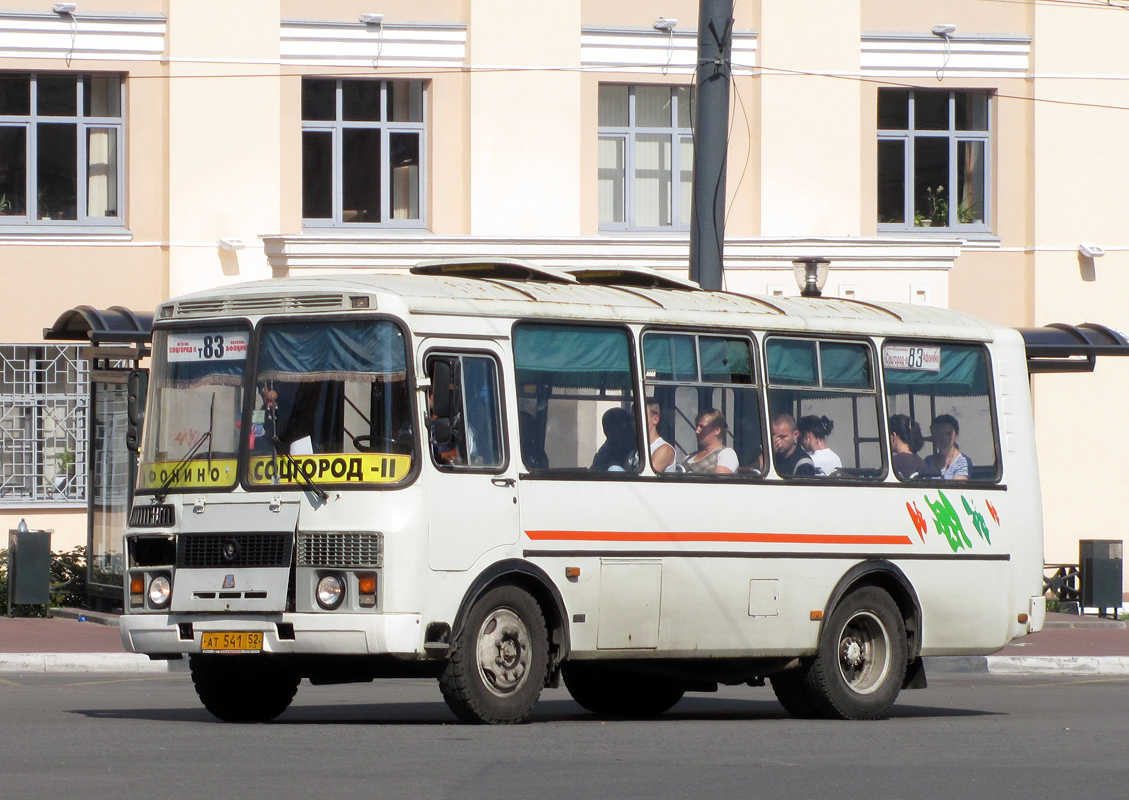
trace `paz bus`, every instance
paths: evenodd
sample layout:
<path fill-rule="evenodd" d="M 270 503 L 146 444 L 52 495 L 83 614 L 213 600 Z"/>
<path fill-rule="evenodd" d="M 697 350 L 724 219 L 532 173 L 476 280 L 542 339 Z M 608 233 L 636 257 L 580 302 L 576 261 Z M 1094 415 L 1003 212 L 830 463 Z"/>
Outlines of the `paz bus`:
<path fill-rule="evenodd" d="M 768 681 L 785 710 L 802 717 L 866 719 L 884 716 L 902 690 L 925 686 L 924 656 L 990 653 L 1044 624 L 1041 509 L 1024 341 L 1018 332 L 937 308 L 825 298 L 768 298 L 702 290 L 690 282 L 641 268 L 547 268 L 512 259 L 421 263 L 408 274 L 288 278 L 243 284 L 172 299 L 158 308 L 134 502 L 126 532 L 124 646 L 157 659 L 187 659 L 199 699 L 221 721 L 268 721 L 286 710 L 303 678 L 315 686 L 401 676 L 433 676 L 453 713 L 468 723 L 516 723 L 527 719 L 544 688 L 564 684 L 580 706 L 598 715 L 661 715 L 686 693 Z M 928 469 L 897 470 L 906 450 L 919 449 L 931 429 L 937 450 Z M 944 478 L 955 450 L 963 469 Z"/>

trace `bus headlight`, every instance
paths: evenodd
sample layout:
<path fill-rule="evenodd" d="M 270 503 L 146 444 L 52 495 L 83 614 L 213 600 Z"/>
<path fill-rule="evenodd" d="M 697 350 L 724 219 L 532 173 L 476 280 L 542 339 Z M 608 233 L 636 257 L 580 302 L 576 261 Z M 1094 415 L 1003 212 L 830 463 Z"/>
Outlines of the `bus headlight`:
<path fill-rule="evenodd" d="M 167 606 L 171 598 L 171 582 L 168 576 L 164 575 L 157 575 L 150 581 L 148 591 L 148 596 L 150 604 L 156 608 L 161 608 Z"/>
<path fill-rule="evenodd" d="M 321 577 L 316 586 L 315 595 L 318 603 L 323 609 L 331 610 L 340 606 L 344 598 L 345 590 L 343 579 L 337 574 L 328 574 Z"/>

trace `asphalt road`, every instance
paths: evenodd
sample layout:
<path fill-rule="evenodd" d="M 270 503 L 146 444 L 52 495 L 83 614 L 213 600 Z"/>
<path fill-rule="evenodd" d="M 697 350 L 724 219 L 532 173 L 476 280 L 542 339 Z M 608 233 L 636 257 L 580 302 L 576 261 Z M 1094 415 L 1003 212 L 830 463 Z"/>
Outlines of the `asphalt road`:
<path fill-rule="evenodd" d="M 690 695 L 658 721 L 600 721 L 582 711 L 563 689 L 546 691 L 531 724 L 504 729 L 456 724 L 432 681 L 388 681 L 341 687 L 302 687 L 292 707 L 273 724 L 233 725 L 215 722 L 199 705 L 186 674 L 162 676 L 10 675 L 0 681 L 0 798 L 272 798 L 489 798 L 496 800 L 535 798 L 868 798 L 1123 798 L 1129 795 L 1129 678 L 1079 679 L 952 675 L 932 680 L 929 689 L 904 693 L 887 720 L 866 723 L 802 721 L 787 717 L 768 689 L 732 688 L 713 695 Z"/>

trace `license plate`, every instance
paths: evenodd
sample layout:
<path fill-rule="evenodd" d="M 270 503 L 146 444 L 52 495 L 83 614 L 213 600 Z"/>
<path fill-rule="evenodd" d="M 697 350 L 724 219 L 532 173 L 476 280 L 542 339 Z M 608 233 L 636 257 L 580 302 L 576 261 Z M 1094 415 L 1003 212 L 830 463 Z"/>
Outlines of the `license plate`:
<path fill-rule="evenodd" d="M 241 631 L 239 632 L 206 632 L 202 634 L 202 640 L 201 649 L 203 653 L 258 653 L 262 651 L 263 641 L 263 633 L 255 631 Z"/>

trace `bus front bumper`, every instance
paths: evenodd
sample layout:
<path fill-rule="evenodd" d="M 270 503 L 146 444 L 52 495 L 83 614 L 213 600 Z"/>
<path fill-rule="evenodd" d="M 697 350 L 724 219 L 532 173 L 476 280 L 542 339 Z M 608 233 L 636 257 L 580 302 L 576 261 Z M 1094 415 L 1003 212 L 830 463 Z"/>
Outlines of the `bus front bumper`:
<path fill-rule="evenodd" d="M 385 654 L 417 658 L 421 653 L 421 616 L 417 614 L 304 614 L 241 615 L 237 617 L 194 614 L 148 614 L 124 615 L 119 619 L 123 645 L 127 651 L 157 655 L 169 655 L 202 652 L 202 635 L 207 632 L 262 632 L 262 652 L 285 654 L 321 654 L 352 655 Z"/>

